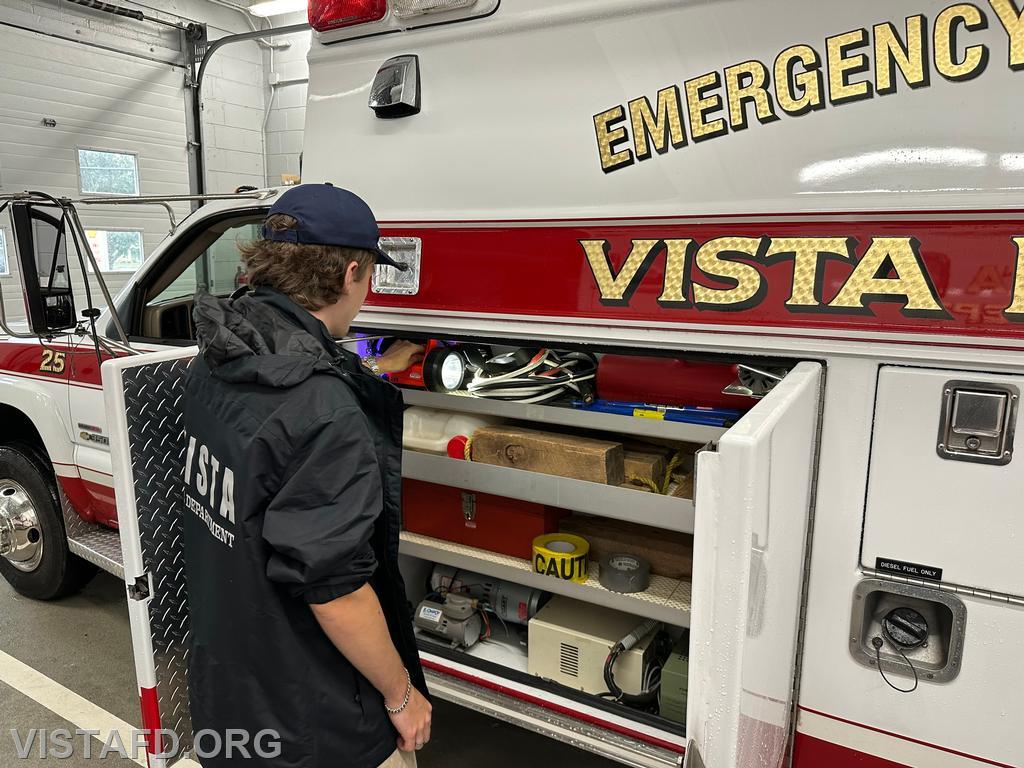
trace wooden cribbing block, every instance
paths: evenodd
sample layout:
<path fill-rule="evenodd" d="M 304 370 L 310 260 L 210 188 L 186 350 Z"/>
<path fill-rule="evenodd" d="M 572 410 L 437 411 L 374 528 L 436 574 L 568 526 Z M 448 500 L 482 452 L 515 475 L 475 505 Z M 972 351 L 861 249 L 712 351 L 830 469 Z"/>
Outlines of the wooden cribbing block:
<path fill-rule="evenodd" d="M 622 444 L 614 442 L 547 432 L 512 426 L 499 425 L 479 429 L 474 432 L 471 447 L 472 461 L 539 472 L 598 483 L 618 485 L 624 481 L 624 460 Z"/>
<path fill-rule="evenodd" d="M 562 532 L 575 534 L 586 539 L 590 545 L 590 560 L 598 561 L 606 554 L 626 553 L 643 557 L 651 563 L 651 573 L 676 579 L 689 579 L 692 573 L 693 536 L 687 534 L 620 520 L 574 514 L 561 520 L 559 527 Z"/>
<path fill-rule="evenodd" d="M 665 457 L 659 453 L 628 450 L 624 451 L 624 466 L 625 476 L 628 482 L 633 478 L 639 478 L 652 481 L 660 486 L 663 482 L 666 465 Z"/>

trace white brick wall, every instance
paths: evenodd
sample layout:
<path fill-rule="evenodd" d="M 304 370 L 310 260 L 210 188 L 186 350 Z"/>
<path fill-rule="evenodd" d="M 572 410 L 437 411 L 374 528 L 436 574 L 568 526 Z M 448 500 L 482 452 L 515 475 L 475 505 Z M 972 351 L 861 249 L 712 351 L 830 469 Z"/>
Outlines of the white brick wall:
<path fill-rule="evenodd" d="M 148 90 L 146 67 L 116 63 L 124 60 L 119 54 L 69 42 L 82 41 L 159 61 L 181 61 L 179 34 L 165 26 L 125 19 L 54 0 L 0 0 L 0 21 L 69 39 L 68 43 L 20 32 L 28 42 L 14 60 L 29 61 L 34 39 L 73 52 L 82 73 L 91 72 L 89 84 L 40 82 L 27 91 L 34 104 L 19 103 L 17 112 L 25 112 L 24 129 L 34 136 L 48 136 L 36 127 L 43 115 L 57 119 L 62 133 L 59 147 L 30 152 L 9 131 L 0 137 L 0 181 L 5 189 L 34 187 L 61 194 L 77 195 L 74 145 L 138 151 L 142 194 L 181 194 L 188 193 L 184 128 L 184 69 L 165 69 L 159 100 L 135 98 Z M 283 80 L 306 79 L 310 34 L 306 32 L 275 38 L 292 46 L 270 53 L 253 40 L 222 47 L 212 58 L 204 81 L 202 118 L 207 189 L 212 192 L 230 191 L 243 184 L 258 186 L 281 184 L 282 173 L 298 174 L 305 117 L 306 85 L 279 85 L 268 115 L 271 92 L 269 76 L 272 71 Z M 118 0 L 152 15 L 180 18 L 207 24 L 210 40 L 253 29 L 243 14 L 204 0 Z M 166 220 L 158 208 L 82 210 L 86 226 L 143 229 L 147 255 L 166 233 Z M 12 275 L 0 278 L 0 288 L 10 304 L 20 302 L 20 283 L 12 268 Z M 101 114 L 89 114 L 80 97 L 93 90 L 90 104 L 107 97 L 109 102 Z M 275 27 L 305 22 L 305 14 L 273 18 Z M 115 292 L 130 276 L 122 272 L 108 277 Z M 7 232 L 8 257 L 13 263 L 12 240 Z M 9 80 L 10 71 L 0 74 Z"/>
<path fill-rule="evenodd" d="M 266 79 L 261 50 L 256 40 L 222 46 L 211 58 L 203 82 L 203 126 L 204 154 L 207 188 L 211 192 L 229 192 L 241 185 L 263 186 L 265 177 L 264 146 L 262 127 L 267 96 Z M 211 41 L 230 33 L 246 32 L 251 30 L 242 15 L 201 0 L 179 0 L 198 9 L 201 13 L 210 14 L 216 9 L 227 14 L 227 29 L 209 29 Z"/>
<path fill-rule="evenodd" d="M 306 58 L 311 39 L 308 32 L 275 38 L 292 43 L 290 48 L 269 53 L 253 41 L 227 45 L 212 57 L 204 82 L 203 120 L 208 190 L 225 192 L 241 184 L 281 184 L 281 172 L 298 174 L 305 116 L 306 86 L 301 84 L 281 85 L 277 90 L 264 134 L 263 129 L 271 89 L 267 80 L 272 69 L 283 81 L 308 78 Z M 0 0 L 0 20 L 165 60 L 180 58 L 178 37 L 174 31 L 159 25 L 135 22 L 52 0 Z M 210 39 L 252 30 L 244 15 L 206 0 L 170 0 L 137 2 L 122 0 L 125 5 L 208 24 Z M 275 27 L 305 22 L 305 13 L 274 17 Z M 183 102 L 167 105 L 174 109 L 184 109 Z"/>
<path fill-rule="evenodd" d="M 281 173 L 299 174 L 299 157 L 302 150 L 302 138 L 305 122 L 305 109 L 307 89 L 305 84 L 288 84 L 275 87 L 276 92 L 266 128 L 266 184 L 271 185 L 281 184 Z M 291 43 L 290 49 L 275 51 L 272 57 L 268 52 L 264 52 L 264 62 L 269 80 L 270 72 L 276 73 L 281 80 L 308 79 L 308 69 L 306 58 L 310 45 L 309 31 L 280 38 Z M 305 22 L 305 15 L 300 13 L 273 18 L 275 26 L 285 26 Z"/>

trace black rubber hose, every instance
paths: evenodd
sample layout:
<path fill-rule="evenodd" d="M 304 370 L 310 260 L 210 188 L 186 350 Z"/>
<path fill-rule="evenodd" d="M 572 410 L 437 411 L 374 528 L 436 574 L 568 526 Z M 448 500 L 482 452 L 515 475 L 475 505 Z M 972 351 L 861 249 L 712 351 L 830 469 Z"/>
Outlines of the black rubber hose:
<path fill-rule="evenodd" d="M 616 644 L 611 650 L 606 660 L 604 668 L 604 681 L 614 700 L 630 706 L 641 708 L 649 706 L 657 699 L 658 693 L 657 689 L 644 691 L 637 695 L 624 693 L 614 680 L 614 666 L 623 649 L 621 644 Z"/>

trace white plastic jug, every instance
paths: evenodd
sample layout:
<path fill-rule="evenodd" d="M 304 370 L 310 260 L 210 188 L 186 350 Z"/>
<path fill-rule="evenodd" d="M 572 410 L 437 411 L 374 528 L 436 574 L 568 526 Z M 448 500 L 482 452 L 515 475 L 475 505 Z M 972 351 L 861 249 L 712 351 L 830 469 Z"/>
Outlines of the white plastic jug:
<path fill-rule="evenodd" d="M 407 408 L 404 417 L 403 448 L 428 453 L 443 455 L 447 454 L 447 445 L 452 438 L 461 435 L 471 437 L 476 430 L 482 427 L 502 423 L 502 418 L 480 415 L 471 415 L 428 408 L 420 406 Z"/>

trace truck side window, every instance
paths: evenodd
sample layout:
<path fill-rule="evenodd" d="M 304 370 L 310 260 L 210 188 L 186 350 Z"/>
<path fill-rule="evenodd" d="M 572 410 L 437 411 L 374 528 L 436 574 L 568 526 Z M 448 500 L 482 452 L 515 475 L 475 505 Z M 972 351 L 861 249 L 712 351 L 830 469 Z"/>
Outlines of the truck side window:
<path fill-rule="evenodd" d="M 153 340 L 187 342 L 195 339 L 191 316 L 194 294 L 199 287 L 217 296 L 226 296 L 245 283 L 245 279 L 237 243 L 257 239 L 260 235 L 260 222 L 248 220 L 240 223 L 235 222 L 220 233 L 210 232 L 208 238 L 201 238 L 197 246 L 205 248 L 195 256 L 184 255 L 173 263 L 164 275 L 153 284 L 146 301 L 142 323 L 142 336 Z M 168 282 L 176 267 L 181 270 Z"/>

